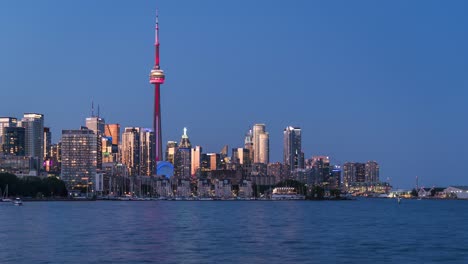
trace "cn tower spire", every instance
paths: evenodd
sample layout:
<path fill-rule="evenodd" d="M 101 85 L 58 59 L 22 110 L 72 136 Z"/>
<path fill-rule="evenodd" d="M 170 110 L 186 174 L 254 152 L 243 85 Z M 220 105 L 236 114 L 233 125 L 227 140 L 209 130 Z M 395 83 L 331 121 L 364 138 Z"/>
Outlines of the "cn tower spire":
<path fill-rule="evenodd" d="M 157 168 L 157 163 L 162 160 L 162 140 L 161 117 L 161 110 L 160 85 L 164 83 L 165 77 L 164 71 L 160 69 L 159 46 L 160 46 L 159 39 L 159 25 L 158 12 L 156 12 L 155 35 L 155 44 L 154 42 L 155 50 L 155 64 L 153 68 L 150 73 L 150 83 L 154 85 L 155 94 L 154 103 L 154 114 L 153 123 L 154 127 L 155 139 L 154 162 L 155 174 L 158 175 Z"/>
<path fill-rule="evenodd" d="M 160 63 L 159 54 L 159 23 L 158 14 L 158 10 L 156 10 L 156 15 L 155 32 L 155 44 L 154 42 L 155 50 L 155 63 L 154 67 L 155 69 L 159 69 L 159 61 Z"/>

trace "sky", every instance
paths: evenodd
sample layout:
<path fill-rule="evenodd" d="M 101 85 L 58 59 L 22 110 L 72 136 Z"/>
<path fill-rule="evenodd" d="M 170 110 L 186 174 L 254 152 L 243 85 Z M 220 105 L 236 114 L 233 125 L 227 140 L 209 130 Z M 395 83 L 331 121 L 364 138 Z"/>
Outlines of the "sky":
<path fill-rule="evenodd" d="M 54 143 L 60 139 L 62 129 L 78 129 L 91 113 L 91 101 L 100 106 L 100 113 L 107 123 L 119 123 L 122 127 L 131 126 L 152 127 L 153 90 L 147 78 L 154 61 L 154 32 L 155 10 L 159 9 L 161 51 L 161 66 L 166 74 L 166 83 L 161 87 L 163 141 L 179 141 L 186 126 L 192 145 L 202 145 L 204 152 L 219 152 L 226 143 L 231 148 L 242 146 L 246 131 L 255 123 L 265 123 L 270 136 L 270 161 L 282 161 L 282 145 L 283 129 L 289 125 L 302 127 L 302 147 L 307 159 L 314 155 L 329 155 L 334 163 L 377 161 L 380 165 L 380 178 L 399 188 L 412 188 L 418 175 L 420 186 L 468 185 L 466 166 L 468 162 L 468 28 L 468 1 L 432 1 L 428 0 L 400 1 L 310 1 L 306 0 L 284 1 L 275 0 L 125 1 L 108 0 L 98 1 L 25 0 L 21 1 L 0 1 L 0 116 L 20 117 L 26 112 L 36 112 L 45 114 L 45 125 L 51 127 Z"/>

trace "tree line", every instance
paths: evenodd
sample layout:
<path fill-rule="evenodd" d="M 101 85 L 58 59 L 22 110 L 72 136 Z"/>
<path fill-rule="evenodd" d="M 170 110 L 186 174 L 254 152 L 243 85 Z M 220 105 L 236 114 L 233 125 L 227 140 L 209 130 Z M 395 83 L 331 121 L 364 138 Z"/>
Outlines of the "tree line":
<path fill-rule="evenodd" d="M 42 198 L 43 197 L 66 197 L 68 193 L 64 182 L 60 180 L 55 177 L 50 177 L 42 178 L 31 176 L 27 177 L 19 178 L 15 175 L 10 173 L 0 173 L 0 187 L 2 191 L 1 193 L 2 199 L 5 194 L 8 185 L 8 196 L 11 197 L 17 196 L 24 197 Z"/>

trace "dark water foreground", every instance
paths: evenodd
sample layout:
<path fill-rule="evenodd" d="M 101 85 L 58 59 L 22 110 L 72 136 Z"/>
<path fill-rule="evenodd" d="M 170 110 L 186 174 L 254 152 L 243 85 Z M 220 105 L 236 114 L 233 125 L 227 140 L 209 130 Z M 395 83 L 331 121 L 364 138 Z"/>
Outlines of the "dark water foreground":
<path fill-rule="evenodd" d="M 26 202 L 22 208 L 0 203 L 0 263 L 468 263 L 468 201 L 404 200 L 399 206 L 395 200 L 385 199 L 365 199 L 354 201 L 282 201 L 272 202 L 250 201 L 226 202 L 180 202 L 160 201 L 136 202 Z"/>

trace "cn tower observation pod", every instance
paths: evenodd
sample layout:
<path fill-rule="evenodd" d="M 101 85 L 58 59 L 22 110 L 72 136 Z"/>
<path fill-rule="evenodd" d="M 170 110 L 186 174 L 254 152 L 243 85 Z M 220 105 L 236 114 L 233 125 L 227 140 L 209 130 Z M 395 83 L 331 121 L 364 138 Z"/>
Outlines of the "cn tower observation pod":
<path fill-rule="evenodd" d="M 165 161 L 159 161 L 157 164 L 157 168 L 156 172 L 157 176 L 163 176 L 169 179 L 174 175 L 174 167 L 172 163 Z"/>

